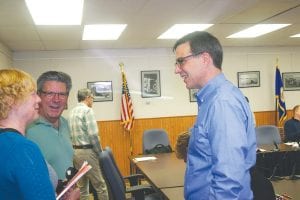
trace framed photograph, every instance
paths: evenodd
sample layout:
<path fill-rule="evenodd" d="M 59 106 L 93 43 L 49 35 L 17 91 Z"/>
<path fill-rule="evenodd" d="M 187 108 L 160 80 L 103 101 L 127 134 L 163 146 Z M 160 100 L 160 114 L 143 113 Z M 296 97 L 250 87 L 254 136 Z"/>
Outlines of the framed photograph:
<path fill-rule="evenodd" d="M 94 82 L 89 82 L 87 83 L 87 87 L 91 90 L 94 96 L 94 102 L 112 101 L 113 101 L 113 94 L 112 85 L 112 81 L 98 81 Z"/>
<path fill-rule="evenodd" d="M 282 77 L 283 85 L 284 90 L 289 91 L 296 90 L 300 90 L 300 72 L 288 72 L 286 73 L 282 73 Z"/>
<path fill-rule="evenodd" d="M 160 76 L 160 71 L 158 70 L 154 70 L 152 71 L 141 71 L 141 95 L 143 98 L 160 97 L 161 95 Z"/>
<path fill-rule="evenodd" d="M 260 87 L 260 71 L 246 71 L 244 72 L 239 72 L 237 73 L 238 81 L 238 87 L 241 88 L 256 87 Z"/>
<path fill-rule="evenodd" d="M 196 102 L 197 101 L 196 96 L 196 95 L 198 91 L 198 89 L 189 89 L 189 92 L 190 102 Z"/>

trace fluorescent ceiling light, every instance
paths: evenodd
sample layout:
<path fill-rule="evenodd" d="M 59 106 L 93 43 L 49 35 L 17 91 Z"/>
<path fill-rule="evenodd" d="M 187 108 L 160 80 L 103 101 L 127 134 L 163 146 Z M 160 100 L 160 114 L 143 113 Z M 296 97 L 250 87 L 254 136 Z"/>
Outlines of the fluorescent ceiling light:
<path fill-rule="evenodd" d="M 98 24 L 100 25 L 94 24 L 96 25 L 86 25 L 84 26 L 84 30 L 82 40 L 117 40 L 126 27 L 128 25 L 126 24 Z"/>
<path fill-rule="evenodd" d="M 28 8 L 33 19 L 35 24 L 38 25 L 81 25 L 82 13 L 83 8 L 84 0 L 25 0 Z"/>
<path fill-rule="evenodd" d="M 205 30 L 213 25 L 214 24 L 175 24 L 165 32 L 158 37 L 158 39 L 178 39 L 187 34 L 196 31 L 201 31 Z"/>
<path fill-rule="evenodd" d="M 289 37 L 300 37 L 300 33 L 298 34 L 296 34 Z"/>
<path fill-rule="evenodd" d="M 227 37 L 228 38 L 254 38 L 270 32 L 283 28 L 290 25 L 291 24 L 258 24 L 256 25 L 255 25 L 239 32 L 233 34 Z"/>

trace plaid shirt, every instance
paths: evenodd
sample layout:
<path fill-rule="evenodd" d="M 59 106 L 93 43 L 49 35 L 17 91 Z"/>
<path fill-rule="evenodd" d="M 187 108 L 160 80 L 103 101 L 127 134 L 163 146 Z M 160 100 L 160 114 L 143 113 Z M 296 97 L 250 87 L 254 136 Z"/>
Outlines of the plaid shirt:
<path fill-rule="evenodd" d="M 83 103 L 78 103 L 76 107 L 71 110 L 69 117 L 69 125 L 71 132 L 71 136 L 73 145 L 78 145 L 76 146 L 85 145 L 89 145 L 89 144 L 93 145 L 93 150 L 97 153 L 101 152 L 102 150 L 100 143 L 100 139 L 98 133 L 99 133 L 98 128 L 94 114 L 93 110 L 85 104 Z"/>

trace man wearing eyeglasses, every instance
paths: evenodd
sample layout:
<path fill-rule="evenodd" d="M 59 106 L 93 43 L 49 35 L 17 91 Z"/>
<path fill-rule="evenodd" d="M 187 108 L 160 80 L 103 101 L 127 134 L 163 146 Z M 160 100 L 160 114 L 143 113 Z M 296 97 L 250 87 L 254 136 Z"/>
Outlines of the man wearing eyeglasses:
<path fill-rule="evenodd" d="M 37 81 L 37 91 L 41 99 L 39 110 L 39 118 L 28 127 L 26 133 L 28 138 L 38 144 L 47 162 L 53 167 L 57 174 L 59 179 L 64 180 L 66 171 L 69 167 L 73 166 L 73 151 L 67 119 L 61 116 L 62 113 L 67 106 L 68 97 L 72 86 L 71 79 L 69 75 L 63 72 L 53 71 L 49 71 L 41 74 Z"/>
<path fill-rule="evenodd" d="M 199 89 L 196 95 L 198 106 L 198 114 L 197 119 L 191 132 L 188 149 L 187 162 L 184 190 L 185 199 L 194 200 L 204 200 L 217 199 L 228 200 L 239 199 L 247 200 L 253 199 L 253 195 L 250 184 L 250 168 L 256 163 L 256 140 L 253 122 L 252 113 L 249 106 L 240 90 L 227 80 L 222 72 L 222 68 L 223 50 L 217 38 L 206 32 L 201 32 L 197 31 L 189 34 L 183 37 L 176 42 L 172 50 L 176 53 L 175 73 L 180 75 L 188 89 Z"/>
<path fill-rule="evenodd" d="M 102 150 L 100 143 L 99 132 L 97 122 L 94 115 L 92 108 L 94 98 L 92 91 L 86 88 L 78 90 L 77 94 L 78 104 L 70 111 L 69 118 L 69 126 L 70 126 L 72 142 L 74 150 L 74 165 L 78 170 L 86 160 L 93 168 L 84 176 L 79 180 L 78 185 L 80 189 L 80 200 L 89 200 L 89 182 L 91 183 L 95 190 L 97 194 L 97 198 L 93 198 L 96 200 L 108 200 L 108 194 L 106 184 L 103 177 L 99 163 L 99 154 Z"/>

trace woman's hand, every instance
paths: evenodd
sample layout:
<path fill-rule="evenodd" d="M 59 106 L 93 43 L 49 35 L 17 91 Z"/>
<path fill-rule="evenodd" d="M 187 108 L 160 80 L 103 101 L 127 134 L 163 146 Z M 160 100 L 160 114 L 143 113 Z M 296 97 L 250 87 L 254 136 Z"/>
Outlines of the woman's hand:
<path fill-rule="evenodd" d="M 75 187 L 70 188 L 66 193 L 66 195 L 65 193 L 61 199 L 62 200 L 80 200 L 80 192 L 79 188 L 78 188 L 74 186 Z"/>

